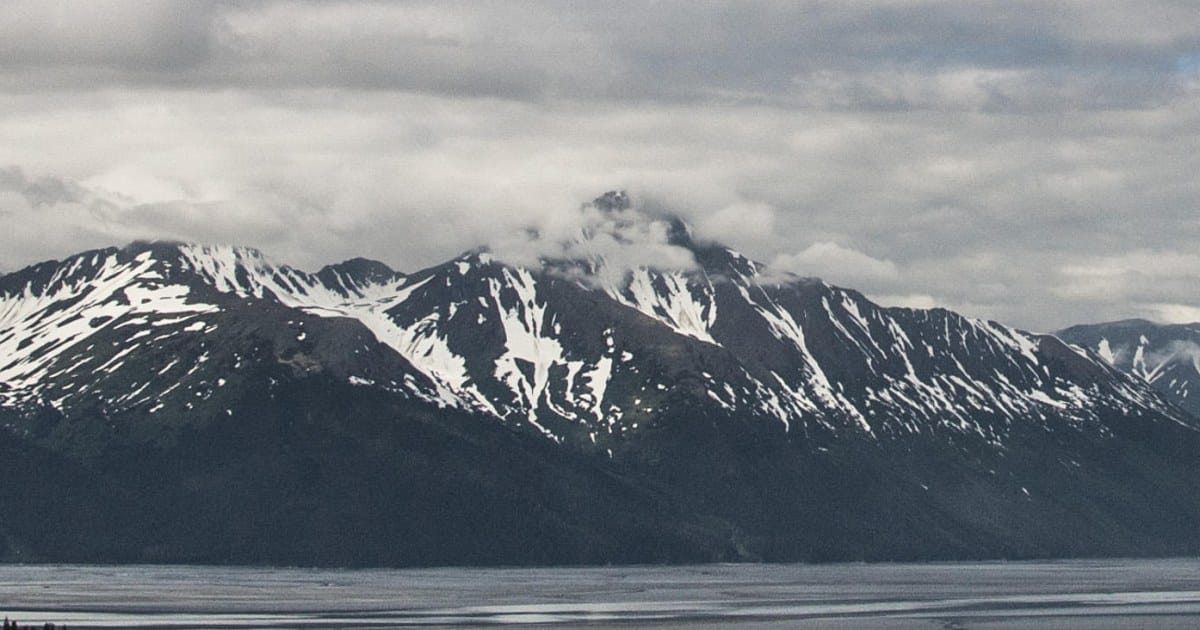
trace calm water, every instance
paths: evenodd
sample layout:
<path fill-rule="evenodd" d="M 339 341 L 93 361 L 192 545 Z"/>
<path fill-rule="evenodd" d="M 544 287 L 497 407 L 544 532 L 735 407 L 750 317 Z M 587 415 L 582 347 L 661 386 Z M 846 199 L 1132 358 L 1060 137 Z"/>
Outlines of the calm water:
<path fill-rule="evenodd" d="M 675 567 L 512 569 L 324 570 L 173 566 L 0 566 L 0 613 L 26 623 L 56 622 L 74 628 L 367 628 L 514 625 L 685 628 L 707 627 L 768 628 L 1200 628 L 1200 559 L 1055 562 L 849 565 L 715 565 Z"/>

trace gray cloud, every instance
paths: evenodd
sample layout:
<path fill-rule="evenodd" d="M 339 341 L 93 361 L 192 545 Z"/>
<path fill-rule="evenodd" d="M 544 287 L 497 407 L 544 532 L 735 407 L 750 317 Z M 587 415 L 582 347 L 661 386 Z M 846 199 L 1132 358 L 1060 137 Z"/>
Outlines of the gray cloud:
<path fill-rule="evenodd" d="M 499 97 L 535 101 L 563 98 L 753 102 L 798 106 L 893 110 L 950 107 L 988 110 L 1131 107 L 1161 102 L 1178 94 L 1188 69 L 1178 64 L 1200 52 L 1200 35 L 1193 27 L 1195 7 L 1185 2 L 992 2 L 744 3 L 622 2 L 597 5 L 558 3 L 210 2 L 20 1 L 9 3 L 0 33 L 0 52 L 9 89 L 75 88 L 86 86 L 394 89 L 450 96 Z"/>
<path fill-rule="evenodd" d="M 583 225 L 578 206 L 604 190 L 627 187 L 650 212 L 675 212 L 691 220 L 700 236 L 728 242 L 756 258 L 862 289 L 886 302 L 942 305 L 1036 329 L 1138 314 L 1180 319 L 1200 308 L 1200 269 L 1185 263 L 1200 235 L 1200 132 L 1200 36 L 1191 2 L 951 2 L 884 0 L 862 3 L 369 3 L 365 2 L 9 3 L 0 26 L 0 167 L 0 207 L 0 268 L 135 238 L 164 237 L 250 244 L 292 263 L 310 266 L 361 253 L 409 270 L 533 228 L 544 234 L 569 234 Z"/>

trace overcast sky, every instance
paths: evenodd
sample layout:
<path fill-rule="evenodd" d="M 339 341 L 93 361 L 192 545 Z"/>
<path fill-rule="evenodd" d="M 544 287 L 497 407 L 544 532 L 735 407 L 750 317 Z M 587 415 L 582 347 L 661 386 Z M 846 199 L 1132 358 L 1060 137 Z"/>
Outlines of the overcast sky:
<path fill-rule="evenodd" d="M 275 259 L 309 268 L 360 254 L 410 271 L 532 227 L 551 233 L 571 229 L 580 204 L 609 189 L 626 189 L 648 211 L 676 213 L 692 222 L 700 236 L 718 239 L 781 269 L 856 288 L 886 304 L 944 306 L 1035 330 L 1134 316 L 1173 321 L 1200 321 L 1200 13 L 1193 0 L 1174 2 L 728 2 L 556 2 L 542 3 L 192 2 L 6 1 L 0 17 L 0 270 L 139 238 L 167 238 L 257 246 Z"/>

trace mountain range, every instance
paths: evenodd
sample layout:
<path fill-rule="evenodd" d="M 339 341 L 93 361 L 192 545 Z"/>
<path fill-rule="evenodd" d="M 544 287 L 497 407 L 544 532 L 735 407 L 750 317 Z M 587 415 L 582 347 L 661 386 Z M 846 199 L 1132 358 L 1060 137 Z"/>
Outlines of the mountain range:
<path fill-rule="evenodd" d="M 1038 335 L 941 309 L 882 308 L 856 291 L 773 271 L 724 246 L 695 239 L 683 221 L 641 215 L 622 193 L 607 193 L 586 208 L 602 221 L 536 261 L 517 263 L 484 248 L 407 275 L 370 260 L 354 259 L 311 273 L 273 262 L 254 249 L 143 241 L 38 264 L 0 278 L 0 510 L 0 557 L 7 560 L 392 565 L 957 559 L 1192 554 L 1200 550 L 1200 421 L 1188 388 L 1197 377 L 1196 328 L 1122 322 Z M 673 267 L 628 262 L 619 248 L 645 236 L 687 262 Z"/>
<path fill-rule="evenodd" d="M 1159 324 L 1140 319 L 1134 319 L 1101 324 L 1075 326 L 1055 333 L 1061 338 L 1071 343 L 1090 349 L 1110 364 L 1149 383 L 1173 403 L 1195 416 L 1200 416 L 1200 396 L 1193 397 L 1189 395 L 1200 387 L 1200 324 Z"/>

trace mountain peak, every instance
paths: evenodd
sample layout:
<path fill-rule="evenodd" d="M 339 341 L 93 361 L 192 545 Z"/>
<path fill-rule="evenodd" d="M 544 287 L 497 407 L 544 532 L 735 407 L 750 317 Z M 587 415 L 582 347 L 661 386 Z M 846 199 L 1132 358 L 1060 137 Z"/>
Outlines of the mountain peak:
<path fill-rule="evenodd" d="M 627 192 L 623 190 L 612 190 L 604 193 L 592 201 L 590 205 L 595 208 L 607 213 L 613 213 L 628 210 L 633 206 Z"/>
<path fill-rule="evenodd" d="M 130 242 L 119 250 L 125 253 L 135 255 L 151 252 L 152 256 L 157 259 L 171 259 L 178 255 L 226 255 L 244 259 L 267 260 L 266 255 L 259 249 L 247 246 L 223 244 L 214 244 L 168 239 L 140 239 Z"/>
<path fill-rule="evenodd" d="M 595 208 L 600 211 L 599 221 L 592 225 L 585 225 L 582 236 L 586 239 L 598 234 L 606 234 L 623 243 L 640 242 L 648 238 L 663 245 L 694 249 L 696 245 L 693 241 L 691 226 L 678 215 L 650 210 L 641 206 L 635 207 L 628 194 L 623 191 L 608 191 L 583 207 Z"/>
<path fill-rule="evenodd" d="M 1085 328 L 1090 328 L 1103 327 L 1109 329 L 1137 329 L 1158 328 L 1163 325 L 1143 318 L 1128 318 L 1128 319 L 1092 324 L 1082 324 L 1074 326 L 1066 330 Z"/>
<path fill-rule="evenodd" d="M 318 271 L 316 275 L 323 279 L 337 275 L 350 277 L 361 283 L 365 282 L 380 284 L 397 280 L 403 278 L 405 274 L 394 270 L 383 262 L 362 257 L 355 257 L 338 263 L 327 265 Z"/>
<path fill-rule="evenodd" d="M 1193 414 L 1200 414 L 1200 397 L 1191 397 L 1192 391 L 1200 387 L 1200 331 L 1194 325 L 1180 324 L 1159 324 L 1143 319 L 1128 319 L 1113 322 L 1074 326 L 1055 333 L 1066 341 L 1091 350 L 1111 365 L 1151 384 L 1170 401 Z"/>

